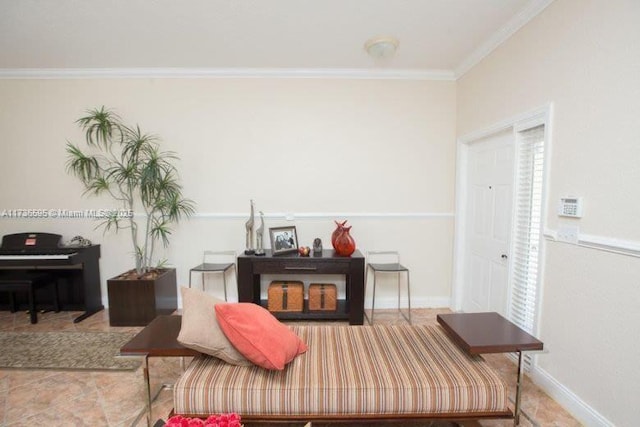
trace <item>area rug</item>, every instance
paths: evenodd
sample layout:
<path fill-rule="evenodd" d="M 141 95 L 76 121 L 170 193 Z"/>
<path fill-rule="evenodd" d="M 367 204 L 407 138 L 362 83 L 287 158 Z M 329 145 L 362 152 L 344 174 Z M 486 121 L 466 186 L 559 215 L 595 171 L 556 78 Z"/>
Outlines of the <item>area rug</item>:
<path fill-rule="evenodd" d="M 37 369 L 72 370 L 134 370 L 140 366 L 141 361 L 136 359 L 119 357 L 119 349 L 135 335 L 133 333 L 113 332 L 0 332 L 0 368 Z"/>

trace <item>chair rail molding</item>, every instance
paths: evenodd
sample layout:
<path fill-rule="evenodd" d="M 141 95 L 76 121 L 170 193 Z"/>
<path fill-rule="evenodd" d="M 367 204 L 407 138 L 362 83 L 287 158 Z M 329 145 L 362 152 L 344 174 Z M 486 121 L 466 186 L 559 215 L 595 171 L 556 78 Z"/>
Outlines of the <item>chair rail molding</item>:
<path fill-rule="evenodd" d="M 578 236 L 577 242 L 569 242 L 563 241 L 558 238 L 557 230 L 551 229 L 544 229 L 544 236 L 546 240 L 559 243 L 575 245 L 581 247 L 593 249 L 612 253 L 640 258 L 640 241 L 634 241 L 615 238 L 579 233 Z"/>
<path fill-rule="evenodd" d="M 355 218 L 368 219 L 453 219 L 455 215 L 453 212 L 350 212 L 301 212 L 297 213 L 293 212 L 264 212 L 264 218 L 275 219 L 282 219 L 290 221 L 296 220 L 317 219 Z M 249 216 L 247 212 L 239 213 L 230 212 L 226 213 L 198 212 L 192 215 L 193 218 L 222 219 L 245 219 Z"/>

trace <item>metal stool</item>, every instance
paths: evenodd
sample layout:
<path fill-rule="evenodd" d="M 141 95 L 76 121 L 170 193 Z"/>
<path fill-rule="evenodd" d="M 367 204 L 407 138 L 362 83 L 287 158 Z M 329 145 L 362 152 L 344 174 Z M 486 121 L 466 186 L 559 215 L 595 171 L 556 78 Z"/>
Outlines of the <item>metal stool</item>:
<path fill-rule="evenodd" d="M 368 317 L 365 311 L 365 316 L 369 322 L 369 324 L 373 324 L 376 286 L 376 278 L 377 274 L 387 274 L 392 273 L 397 275 L 398 284 L 398 311 L 405 319 L 411 325 L 410 283 L 409 270 L 400 263 L 399 255 L 397 251 L 370 251 L 366 253 L 368 262 L 366 271 L 368 275 L 370 269 L 373 273 L 373 284 L 372 301 L 371 316 Z M 401 276 L 402 272 L 406 273 L 407 283 L 408 309 L 408 315 L 403 312 L 400 305 Z M 372 258 L 384 259 L 385 262 L 372 262 Z M 367 279 L 365 276 L 365 283 L 367 283 Z"/>
<path fill-rule="evenodd" d="M 226 274 L 229 269 L 233 268 L 237 278 L 236 263 L 235 265 L 236 251 L 204 251 L 202 264 L 192 268 L 189 273 L 189 286 L 191 289 L 192 277 L 192 272 L 201 273 L 202 282 L 201 282 L 203 292 L 205 289 L 205 282 L 204 277 L 206 273 L 221 273 L 222 275 L 224 290 L 224 298 L 227 302 L 227 297 Z M 208 262 L 208 260 L 218 260 L 223 257 L 232 257 L 233 262 Z"/>

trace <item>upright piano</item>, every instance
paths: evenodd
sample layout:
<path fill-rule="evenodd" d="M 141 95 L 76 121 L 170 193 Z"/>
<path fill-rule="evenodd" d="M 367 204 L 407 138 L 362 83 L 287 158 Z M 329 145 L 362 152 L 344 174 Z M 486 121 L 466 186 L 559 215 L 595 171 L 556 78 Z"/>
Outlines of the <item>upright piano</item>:
<path fill-rule="evenodd" d="M 100 254 L 100 245 L 90 245 L 66 246 L 62 245 L 61 235 L 48 233 L 17 233 L 3 236 L 0 248 L 0 275 L 9 273 L 38 271 L 54 274 L 58 281 L 60 309 L 70 311 L 84 311 L 83 314 L 74 319 L 74 324 L 81 321 L 104 308 L 101 299 L 99 262 Z M 0 295 L 0 306 L 8 305 L 8 299 L 6 295 Z M 54 296 L 49 294 L 49 298 L 38 298 L 38 301 L 52 301 Z M 15 295 L 19 303 L 21 295 Z M 48 290 L 42 289 L 43 293 Z"/>

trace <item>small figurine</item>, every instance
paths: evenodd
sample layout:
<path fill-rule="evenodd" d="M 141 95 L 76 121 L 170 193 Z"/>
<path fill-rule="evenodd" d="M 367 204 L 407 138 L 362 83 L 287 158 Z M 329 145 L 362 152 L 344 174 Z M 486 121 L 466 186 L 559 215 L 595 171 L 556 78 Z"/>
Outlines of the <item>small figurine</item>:
<path fill-rule="evenodd" d="M 313 242 L 313 255 L 316 256 L 322 256 L 322 252 L 323 250 L 322 246 L 322 242 L 320 238 L 315 238 Z"/>
<path fill-rule="evenodd" d="M 251 205 L 250 212 L 250 216 L 249 220 L 245 223 L 246 233 L 246 247 L 245 252 L 244 250 L 245 255 L 252 255 L 256 252 L 253 247 L 253 237 L 254 215 L 254 204 L 253 200 L 250 200 Z"/>
<path fill-rule="evenodd" d="M 262 211 L 259 211 L 260 217 L 260 225 L 256 231 L 256 246 L 255 255 L 258 256 L 264 256 L 265 252 L 263 248 L 263 241 L 264 225 L 264 221 L 263 217 L 264 215 Z"/>
<path fill-rule="evenodd" d="M 298 248 L 298 252 L 300 256 L 304 257 L 308 257 L 310 253 L 311 249 L 307 246 L 301 246 Z"/>

